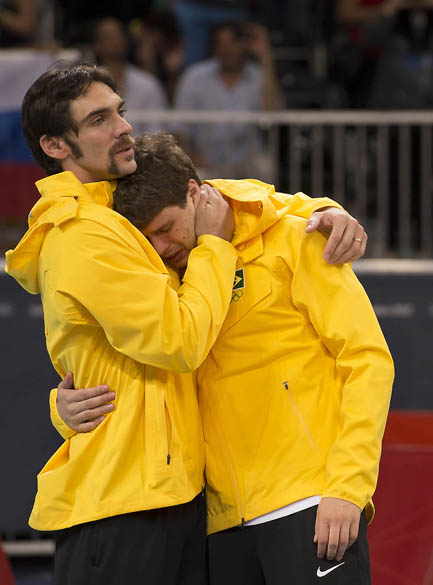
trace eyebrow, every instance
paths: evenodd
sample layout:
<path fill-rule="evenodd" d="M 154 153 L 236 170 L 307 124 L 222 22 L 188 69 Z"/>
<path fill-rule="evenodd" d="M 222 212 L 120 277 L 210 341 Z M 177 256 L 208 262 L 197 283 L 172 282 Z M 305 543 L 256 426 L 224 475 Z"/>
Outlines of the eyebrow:
<path fill-rule="evenodd" d="M 111 108 L 103 107 L 105 108 L 99 108 L 91 111 L 79 122 L 79 126 L 81 126 L 86 122 L 93 117 L 110 112 Z M 117 108 L 117 112 L 118 111 L 125 105 L 125 100 L 121 100 Z"/>

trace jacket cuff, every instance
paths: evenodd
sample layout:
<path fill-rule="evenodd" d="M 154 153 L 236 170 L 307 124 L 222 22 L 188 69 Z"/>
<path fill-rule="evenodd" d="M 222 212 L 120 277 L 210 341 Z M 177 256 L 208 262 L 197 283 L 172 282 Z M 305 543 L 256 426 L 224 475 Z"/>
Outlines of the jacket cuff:
<path fill-rule="evenodd" d="M 57 409 L 57 388 L 51 389 L 49 401 L 50 407 L 50 415 L 51 421 L 57 432 L 66 440 L 77 433 L 67 425 L 60 416 Z"/>
<path fill-rule="evenodd" d="M 318 199 L 316 211 L 320 211 L 324 208 L 334 207 L 345 211 L 344 207 L 337 202 L 329 198 L 325 197 Z"/>

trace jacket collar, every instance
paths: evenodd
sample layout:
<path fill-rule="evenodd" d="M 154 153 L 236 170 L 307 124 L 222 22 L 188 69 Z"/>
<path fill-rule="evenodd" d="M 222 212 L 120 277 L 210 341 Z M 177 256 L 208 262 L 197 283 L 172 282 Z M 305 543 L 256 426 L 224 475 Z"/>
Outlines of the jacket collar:
<path fill-rule="evenodd" d="M 41 194 L 42 198 L 54 198 L 58 199 L 72 197 L 80 201 L 87 201 L 112 208 L 113 204 L 113 192 L 116 186 L 116 181 L 102 181 L 83 184 L 79 180 L 71 171 L 66 171 L 45 178 L 36 182 L 36 186 Z"/>
<path fill-rule="evenodd" d="M 225 198 L 229 200 L 234 213 L 235 225 L 235 231 L 232 242 L 244 264 L 250 262 L 263 254 L 263 243 L 262 234 L 280 218 L 281 214 L 275 207 L 272 197 L 275 193 L 274 186 L 254 179 L 236 180 L 214 179 L 205 182 L 218 189 Z"/>

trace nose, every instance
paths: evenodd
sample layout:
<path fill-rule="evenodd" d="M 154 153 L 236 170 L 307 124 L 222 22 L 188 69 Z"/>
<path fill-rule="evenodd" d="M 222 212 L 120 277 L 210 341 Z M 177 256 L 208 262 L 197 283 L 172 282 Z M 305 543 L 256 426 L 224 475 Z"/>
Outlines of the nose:
<path fill-rule="evenodd" d="M 169 242 L 165 239 L 163 237 L 157 236 L 151 236 L 153 237 L 149 237 L 149 239 L 152 245 L 157 252 L 160 257 L 164 256 L 164 255 L 167 251 L 169 246 Z"/>
<path fill-rule="evenodd" d="M 132 127 L 130 123 L 123 117 L 119 115 L 118 116 L 116 126 L 116 136 L 120 136 L 124 134 L 130 134 L 132 130 Z"/>

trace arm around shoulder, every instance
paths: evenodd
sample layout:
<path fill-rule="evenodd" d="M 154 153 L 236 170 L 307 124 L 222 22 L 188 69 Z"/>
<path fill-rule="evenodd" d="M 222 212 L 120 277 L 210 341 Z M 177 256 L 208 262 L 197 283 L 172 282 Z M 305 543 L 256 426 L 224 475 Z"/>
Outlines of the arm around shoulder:
<path fill-rule="evenodd" d="M 171 285 L 169 276 L 157 254 L 144 237 L 139 239 L 141 247 L 135 242 L 128 242 L 127 238 L 107 229 L 95 230 L 91 228 L 70 240 L 74 248 L 58 293 L 71 296 L 87 310 L 95 321 L 103 328 L 109 342 L 114 349 L 142 363 L 173 371 L 185 372 L 195 370 L 205 358 L 216 338 L 224 320 L 230 301 L 237 255 L 232 245 L 219 238 L 208 236 L 192 251 L 189 266 L 182 285 L 177 292 Z"/>

